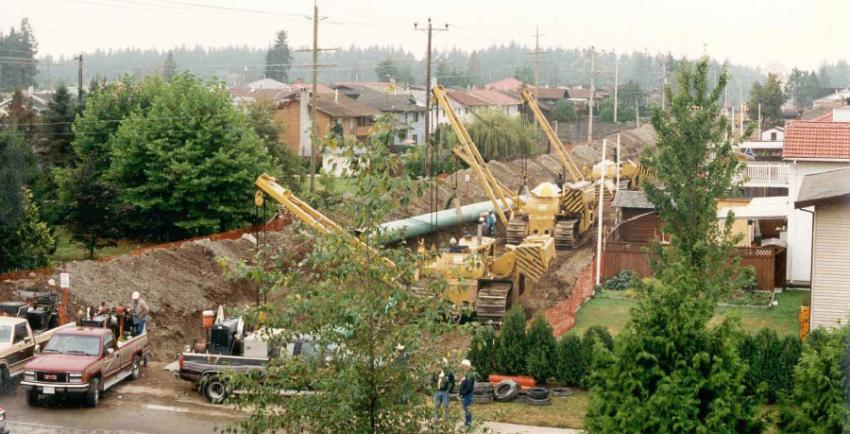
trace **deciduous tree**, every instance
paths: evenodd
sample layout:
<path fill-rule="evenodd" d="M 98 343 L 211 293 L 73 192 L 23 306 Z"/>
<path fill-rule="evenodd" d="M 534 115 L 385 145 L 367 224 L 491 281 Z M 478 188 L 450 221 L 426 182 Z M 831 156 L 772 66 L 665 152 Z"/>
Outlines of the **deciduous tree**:
<path fill-rule="evenodd" d="M 750 97 L 748 105 L 748 115 L 751 120 L 758 120 L 759 105 L 761 108 L 762 128 L 767 129 L 776 126 L 784 125 L 784 119 L 782 110 L 782 106 L 788 98 L 783 90 L 782 84 L 779 78 L 776 74 L 770 73 L 763 84 L 758 82 L 754 83 L 750 90 Z"/>

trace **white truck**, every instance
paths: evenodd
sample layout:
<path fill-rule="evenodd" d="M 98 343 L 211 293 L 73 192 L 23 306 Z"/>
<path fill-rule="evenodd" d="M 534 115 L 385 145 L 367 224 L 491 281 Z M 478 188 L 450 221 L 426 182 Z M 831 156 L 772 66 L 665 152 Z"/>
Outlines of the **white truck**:
<path fill-rule="evenodd" d="M 26 318 L 4 316 L 0 316 L 0 389 L 5 389 L 11 385 L 13 379 L 21 375 L 27 363 L 33 359 L 47 341 L 59 330 L 70 327 L 75 327 L 74 322 L 45 331 L 38 334 L 34 334 Z"/>

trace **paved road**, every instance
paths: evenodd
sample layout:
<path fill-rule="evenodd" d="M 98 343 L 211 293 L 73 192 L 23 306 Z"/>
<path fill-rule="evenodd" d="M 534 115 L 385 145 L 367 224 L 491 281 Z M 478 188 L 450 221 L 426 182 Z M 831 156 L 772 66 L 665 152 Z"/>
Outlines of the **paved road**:
<path fill-rule="evenodd" d="M 147 433 L 177 433 L 184 434 L 216 432 L 216 427 L 223 427 L 235 418 L 237 414 L 225 408 L 208 405 L 200 399 L 169 398 L 155 389 L 127 384 L 116 387 L 103 395 L 101 403 L 96 409 L 86 408 L 78 400 L 43 399 L 38 407 L 27 406 L 23 389 L 19 386 L 13 391 L 0 395 L 0 403 L 7 411 L 8 423 L 13 434 L 37 434 L 60 433 L 66 434 Z"/>

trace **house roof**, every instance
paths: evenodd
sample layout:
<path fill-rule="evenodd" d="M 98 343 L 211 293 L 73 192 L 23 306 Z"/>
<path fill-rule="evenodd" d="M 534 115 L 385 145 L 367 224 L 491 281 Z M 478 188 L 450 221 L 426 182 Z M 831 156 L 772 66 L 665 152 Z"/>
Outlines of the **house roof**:
<path fill-rule="evenodd" d="M 320 93 L 317 98 L 317 109 L 335 118 L 341 118 L 364 117 L 375 116 L 380 113 L 376 108 L 360 103 L 351 98 L 341 95 L 336 96 L 332 93 Z"/>
<path fill-rule="evenodd" d="M 490 105 L 499 105 L 503 106 L 508 105 L 518 105 L 523 102 L 519 99 L 501 91 L 488 89 L 473 89 L 468 91 L 468 93 L 486 102 Z"/>
<path fill-rule="evenodd" d="M 532 92 L 537 98 L 542 100 L 549 99 L 561 99 L 568 98 L 569 94 L 567 90 L 562 88 L 546 88 L 542 87 L 537 89 L 531 87 L 529 88 Z"/>
<path fill-rule="evenodd" d="M 334 84 L 333 88 L 342 87 L 346 87 L 352 89 L 365 89 L 382 92 L 386 92 L 393 89 L 399 90 L 404 88 L 405 86 L 390 82 L 364 82 L 360 81 L 356 82 L 346 81 L 339 81 Z"/>
<path fill-rule="evenodd" d="M 285 89 L 288 87 L 286 84 L 276 80 L 268 78 L 264 78 L 250 83 L 246 86 L 251 89 L 276 89 L 280 90 Z"/>
<path fill-rule="evenodd" d="M 507 78 L 488 83 L 483 86 L 486 89 L 492 89 L 504 91 L 515 91 L 522 87 L 523 83 L 519 80 L 513 77 Z"/>
<path fill-rule="evenodd" d="M 783 158 L 790 159 L 837 160 L 850 160 L 850 123 L 846 122 L 793 121 L 787 124 L 784 139 Z"/>
<path fill-rule="evenodd" d="M 803 208 L 820 203 L 833 201 L 850 198 L 850 183 L 847 182 L 850 177 L 850 168 L 843 168 L 807 175 L 804 178 L 794 208 Z"/>
<path fill-rule="evenodd" d="M 424 112 L 425 108 L 416 104 L 415 100 L 411 95 L 403 94 L 389 94 L 385 92 L 380 92 L 368 89 L 360 90 L 354 97 L 357 103 L 368 105 L 382 112 L 393 112 L 397 113 L 414 112 Z"/>
<path fill-rule="evenodd" d="M 585 99 L 589 99 L 591 94 L 590 89 L 580 88 L 571 88 L 567 90 L 569 97 L 570 98 Z"/>
<path fill-rule="evenodd" d="M 459 91 L 450 91 L 446 93 L 448 97 L 465 106 L 489 106 L 490 104 L 482 99 L 474 95 L 467 92 Z"/>
<path fill-rule="evenodd" d="M 618 190 L 615 195 L 612 204 L 613 207 L 622 208 L 628 208 L 645 209 L 649 210 L 656 208 L 646 197 L 643 191 L 622 190 Z"/>

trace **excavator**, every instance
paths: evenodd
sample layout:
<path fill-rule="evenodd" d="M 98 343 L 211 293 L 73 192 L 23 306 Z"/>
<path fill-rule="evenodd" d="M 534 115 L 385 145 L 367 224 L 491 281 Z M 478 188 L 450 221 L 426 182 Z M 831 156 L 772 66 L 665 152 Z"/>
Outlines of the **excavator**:
<path fill-rule="evenodd" d="M 419 293 L 426 291 L 433 279 L 444 278 L 449 285 L 442 296 L 452 304 L 458 317 L 474 316 L 478 320 L 500 322 L 511 305 L 521 302 L 521 297 L 526 291 L 526 285 L 534 283 L 542 277 L 555 255 L 555 248 L 551 237 L 536 237 L 516 246 L 508 246 L 500 256 L 495 253 L 496 239 L 479 235 L 466 236 L 448 250 L 428 258 L 423 243 L 419 243 L 419 252 L 424 259 L 416 271 L 416 282 L 411 289 Z M 321 234 L 338 233 L 346 237 L 355 245 L 374 254 L 395 268 L 395 264 L 320 212 L 301 200 L 289 190 L 279 185 L 274 177 L 263 173 L 256 180 L 255 206 L 263 206 L 265 195 L 270 196 L 291 214 Z"/>
<path fill-rule="evenodd" d="M 550 144 L 554 147 L 566 174 L 573 183 L 586 178 L 596 182 L 602 177 L 603 165 L 599 163 L 590 168 L 585 167 L 580 172 L 552 127 L 542 112 L 534 97 L 528 88 L 523 88 L 520 93 L 522 98 L 531 111 L 536 121 L 544 132 Z M 640 188 L 640 182 L 647 174 L 646 167 L 627 159 L 627 161 L 616 164 L 606 163 L 604 167 L 606 180 L 616 179 L 618 165 L 621 180 L 627 180 L 629 189 L 635 190 Z M 608 180 L 605 187 L 608 192 L 614 192 L 618 187 Z"/>
<path fill-rule="evenodd" d="M 564 189 L 552 183 L 545 182 L 532 189 L 526 197 L 510 190 L 494 178 L 465 127 L 449 102 L 446 90 L 441 86 L 432 87 L 433 96 L 438 105 L 443 109 L 458 139 L 452 150 L 456 155 L 475 171 L 482 187 L 492 202 L 500 220 L 507 228 L 507 244 L 519 245 L 530 235 L 545 235 L 552 236 L 557 248 L 572 249 L 584 242 L 594 219 L 594 210 L 596 205 L 593 184 L 585 179 L 565 150 L 559 154 L 571 181 L 564 183 Z"/>

